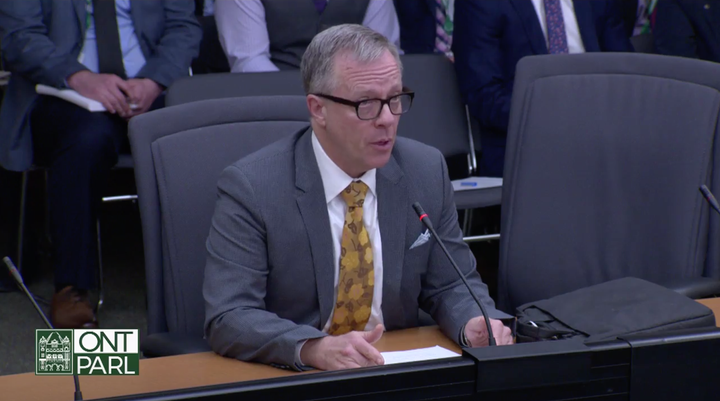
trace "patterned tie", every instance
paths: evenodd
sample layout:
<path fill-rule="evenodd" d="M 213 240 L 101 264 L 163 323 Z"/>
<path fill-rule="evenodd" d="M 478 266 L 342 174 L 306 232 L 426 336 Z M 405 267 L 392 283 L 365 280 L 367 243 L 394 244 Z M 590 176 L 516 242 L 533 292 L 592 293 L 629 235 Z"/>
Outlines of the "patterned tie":
<path fill-rule="evenodd" d="M 322 14 L 327 5 L 327 0 L 313 0 L 315 6 L 319 14 Z"/>
<path fill-rule="evenodd" d="M 452 39 L 451 33 L 452 31 L 452 22 L 447 15 L 447 9 L 443 1 L 444 0 L 435 0 L 436 5 L 435 9 L 436 31 L 435 52 L 443 54 L 447 54 L 451 51 Z"/>
<path fill-rule="evenodd" d="M 564 21 L 561 7 L 560 0 L 544 0 L 545 13 L 548 39 L 548 50 L 550 54 L 569 53 L 567 39 Z"/>
<path fill-rule="evenodd" d="M 339 335 L 354 331 L 363 331 L 369 319 L 371 312 L 374 284 L 373 255 L 368 233 L 363 223 L 363 204 L 369 187 L 361 181 L 357 181 L 350 184 L 341 194 L 348 206 L 341 241 L 341 251 L 337 299 L 331 325 L 328 331 L 330 335 Z"/>

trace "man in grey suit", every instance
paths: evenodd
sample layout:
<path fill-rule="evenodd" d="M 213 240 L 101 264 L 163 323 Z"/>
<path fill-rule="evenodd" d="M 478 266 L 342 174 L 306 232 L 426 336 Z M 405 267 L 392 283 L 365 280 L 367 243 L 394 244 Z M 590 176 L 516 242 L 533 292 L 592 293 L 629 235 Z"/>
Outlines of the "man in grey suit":
<path fill-rule="evenodd" d="M 201 32 L 193 11 L 193 0 L 0 0 L 0 43 L 5 66 L 12 74 L 0 112 L 0 165 L 9 170 L 24 171 L 34 164 L 48 168 L 49 227 L 54 249 L 55 294 L 51 306 L 51 319 L 57 328 L 96 328 L 97 323 L 86 293 L 93 287 L 98 253 L 95 238 L 95 223 L 103 186 L 110 168 L 117 163 L 119 152 L 128 151 L 127 119 L 162 105 L 162 91 L 175 80 L 188 74 L 191 60 L 197 55 Z M 101 102 L 108 112 L 93 113 L 58 98 L 36 95 L 35 84 L 75 90 L 81 95 Z"/>
<path fill-rule="evenodd" d="M 382 356 L 372 345 L 385 331 L 418 326 L 418 309 L 428 312 L 448 337 L 465 345 L 480 346 L 488 343 L 488 334 L 480 310 L 433 238 L 429 238 L 410 205 L 420 202 L 436 225 L 438 232 L 493 318 L 508 317 L 496 310 L 475 268 L 475 261 L 459 230 L 452 188 L 442 154 L 434 148 L 396 136 L 400 115 L 410 110 L 413 94 L 402 87 L 401 66 L 396 47 L 380 34 L 360 25 L 340 25 L 323 31 L 314 38 L 303 57 L 301 67 L 311 118 L 311 127 L 228 166 L 219 180 L 219 195 L 207 244 L 208 257 L 205 274 L 206 336 L 214 351 L 225 356 L 303 369 L 309 366 L 324 370 L 383 364 Z M 490 319 L 499 345 L 512 343 L 511 332 L 498 320 Z"/>

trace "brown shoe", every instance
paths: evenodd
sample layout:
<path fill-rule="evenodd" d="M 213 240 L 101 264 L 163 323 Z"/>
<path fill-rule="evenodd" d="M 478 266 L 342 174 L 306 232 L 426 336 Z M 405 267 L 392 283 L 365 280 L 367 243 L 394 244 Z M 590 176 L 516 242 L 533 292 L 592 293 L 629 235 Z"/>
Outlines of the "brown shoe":
<path fill-rule="evenodd" d="M 92 307 L 88 299 L 87 295 L 83 295 L 71 286 L 67 286 L 53 296 L 51 304 L 51 320 L 55 328 L 70 329 L 93 329 L 98 328 L 97 320 Z"/>

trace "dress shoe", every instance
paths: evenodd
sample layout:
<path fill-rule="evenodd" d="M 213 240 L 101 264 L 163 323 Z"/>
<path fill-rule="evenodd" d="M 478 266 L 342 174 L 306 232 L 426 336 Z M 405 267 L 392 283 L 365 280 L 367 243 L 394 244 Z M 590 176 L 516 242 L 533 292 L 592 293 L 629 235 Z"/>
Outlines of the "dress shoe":
<path fill-rule="evenodd" d="M 95 314 L 86 294 L 82 293 L 71 286 L 67 286 L 53 296 L 51 304 L 51 320 L 55 328 L 70 329 L 93 329 L 98 328 L 98 323 Z"/>

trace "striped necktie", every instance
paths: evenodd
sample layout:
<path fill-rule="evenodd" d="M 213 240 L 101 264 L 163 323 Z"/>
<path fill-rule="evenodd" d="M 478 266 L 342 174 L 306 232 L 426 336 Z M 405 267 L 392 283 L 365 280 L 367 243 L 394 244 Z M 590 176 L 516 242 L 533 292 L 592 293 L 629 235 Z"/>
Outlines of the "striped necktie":
<path fill-rule="evenodd" d="M 435 10 L 436 29 L 435 52 L 443 54 L 449 54 L 451 50 L 452 40 L 452 22 L 449 16 L 448 17 L 446 3 L 442 0 L 435 0 L 436 5 Z"/>

